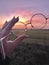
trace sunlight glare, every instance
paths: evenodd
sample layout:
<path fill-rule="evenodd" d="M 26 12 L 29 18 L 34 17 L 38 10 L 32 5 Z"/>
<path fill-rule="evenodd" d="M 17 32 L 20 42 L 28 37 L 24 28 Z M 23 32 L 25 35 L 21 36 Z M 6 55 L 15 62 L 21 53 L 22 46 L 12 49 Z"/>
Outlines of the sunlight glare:
<path fill-rule="evenodd" d="M 25 24 L 26 20 L 26 19 L 22 17 L 19 17 L 19 22 L 24 22 Z"/>

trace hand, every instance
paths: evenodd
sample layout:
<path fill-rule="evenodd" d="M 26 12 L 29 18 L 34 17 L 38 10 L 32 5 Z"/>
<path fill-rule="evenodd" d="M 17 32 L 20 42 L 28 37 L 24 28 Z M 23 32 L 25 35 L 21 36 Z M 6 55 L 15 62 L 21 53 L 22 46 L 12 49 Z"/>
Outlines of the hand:
<path fill-rule="evenodd" d="M 10 32 L 15 23 L 19 21 L 19 17 L 15 18 L 14 16 L 9 22 L 6 21 L 2 28 L 0 32 L 0 40 L 1 38 L 3 43 L 6 56 L 9 56 L 10 58 L 11 52 L 13 52 L 15 48 L 19 45 L 22 40 L 28 37 L 27 35 L 23 34 L 19 36 L 14 40 L 12 41 L 8 41 L 7 39 Z"/>
<path fill-rule="evenodd" d="M 9 22 L 6 21 L 3 26 L 1 30 L 0 31 L 0 39 L 8 35 L 9 35 L 9 34 L 12 29 L 12 28 L 15 24 L 15 23 L 19 21 L 19 17 L 15 18 L 14 16 Z"/>

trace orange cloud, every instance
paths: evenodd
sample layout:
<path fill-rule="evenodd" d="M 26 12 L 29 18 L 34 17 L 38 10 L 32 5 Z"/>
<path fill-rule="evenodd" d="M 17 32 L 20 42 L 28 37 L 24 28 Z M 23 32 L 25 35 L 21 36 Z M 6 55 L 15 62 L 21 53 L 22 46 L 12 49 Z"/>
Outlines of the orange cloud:
<path fill-rule="evenodd" d="M 14 16 L 16 17 L 19 16 L 19 22 L 18 23 L 16 23 L 16 25 L 13 28 L 21 28 L 22 29 L 22 28 L 25 28 L 25 25 L 21 23 L 20 25 L 20 22 L 22 22 L 26 24 L 30 22 L 30 20 L 33 13 L 29 12 L 29 11 L 18 10 L 14 12 L 9 14 L 9 15 L 5 16 L 4 15 L 0 15 L 0 27 L 2 27 L 3 24 L 4 24 L 5 21 L 7 20 L 8 22 L 10 19 L 12 19 L 13 16 Z M 43 20 L 43 18 L 40 19 L 40 17 L 34 17 L 34 19 L 32 19 L 32 24 L 33 26 L 40 27 L 40 25 L 43 25 L 44 22 L 45 20 Z M 29 25 L 27 25 L 27 28 L 31 28 L 30 24 Z M 37 20 L 37 19 L 39 19 Z M 42 21 L 44 21 L 42 22 Z M 38 20 L 39 20 L 39 21 Z"/>
<path fill-rule="evenodd" d="M 17 11 L 16 11 L 12 13 L 8 14 L 10 15 L 4 16 L 5 15 L 0 16 L 0 25 L 1 23 L 0 27 L 2 27 L 2 26 L 7 19 L 8 22 L 11 18 L 12 19 L 13 16 L 17 17 L 18 15 L 19 17 L 19 23 L 20 21 L 26 23 L 28 23 L 26 21 L 30 19 L 31 15 L 31 12 L 19 10 Z M 24 25 L 20 25 L 18 22 L 19 25 L 13 27 L 16 28 L 24 28 Z"/>

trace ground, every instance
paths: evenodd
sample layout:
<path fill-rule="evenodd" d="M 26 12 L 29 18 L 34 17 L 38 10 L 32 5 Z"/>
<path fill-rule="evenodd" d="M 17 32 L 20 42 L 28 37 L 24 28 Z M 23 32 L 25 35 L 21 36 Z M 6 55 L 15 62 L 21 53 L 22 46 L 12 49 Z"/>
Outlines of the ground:
<path fill-rule="evenodd" d="M 29 30 L 25 33 L 27 34 L 31 37 L 30 38 L 23 40 L 20 44 L 14 51 L 12 55 L 12 60 L 10 64 L 11 65 L 49 65 L 49 30 Z M 16 35 L 19 35 L 20 33 L 21 32 L 22 34 L 22 30 L 18 31 L 20 30 L 13 30 Z M 9 39 L 14 40 L 12 38 Z M 19 31 L 19 34 L 18 33 Z M 12 35 L 13 35 L 13 34 L 12 33 Z"/>

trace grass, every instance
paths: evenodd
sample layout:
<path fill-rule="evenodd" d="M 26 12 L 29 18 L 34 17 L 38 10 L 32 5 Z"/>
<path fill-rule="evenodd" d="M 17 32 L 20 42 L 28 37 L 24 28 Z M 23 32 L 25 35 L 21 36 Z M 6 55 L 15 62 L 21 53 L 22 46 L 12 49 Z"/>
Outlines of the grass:
<path fill-rule="evenodd" d="M 18 28 L 17 30 L 13 30 L 14 34 L 10 34 L 9 38 L 10 40 L 14 40 L 16 37 L 17 36 L 23 34 L 27 33 L 25 34 L 29 35 L 29 38 L 28 38 L 24 40 L 23 41 L 23 42 L 28 43 L 35 43 L 33 44 L 37 43 L 40 44 L 44 44 L 48 45 L 49 43 L 48 44 L 49 40 L 49 30 L 48 29 L 40 30 L 28 30 L 26 33 L 24 30 L 20 29 L 20 31 Z M 15 37 L 15 35 L 16 35 L 16 36 Z"/>
<path fill-rule="evenodd" d="M 49 30 L 45 30 L 47 29 L 43 30 L 28 30 L 26 33 L 26 34 L 30 35 L 28 36 L 30 37 L 22 41 L 22 44 L 20 41 L 20 44 L 14 51 L 12 55 L 12 60 L 10 64 L 11 65 L 49 65 Z M 12 40 L 13 40 L 17 37 L 14 35 L 19 35 L 25 33 L 23 30 L 13 30 L 14 34 L 13 36 L 13 32 L 11 35 L 10 33 L 9 39 Z"/>
<path fill-rule="evenodd" d="M 12 60 L 13 59 L 11 63 L 9 64 L 12 65 L 49 65 L 49 46 L 42 45 L 36 44 L 22 43 L 24 44 L 20 44 L 15 50 L 12 56 Z"/>

